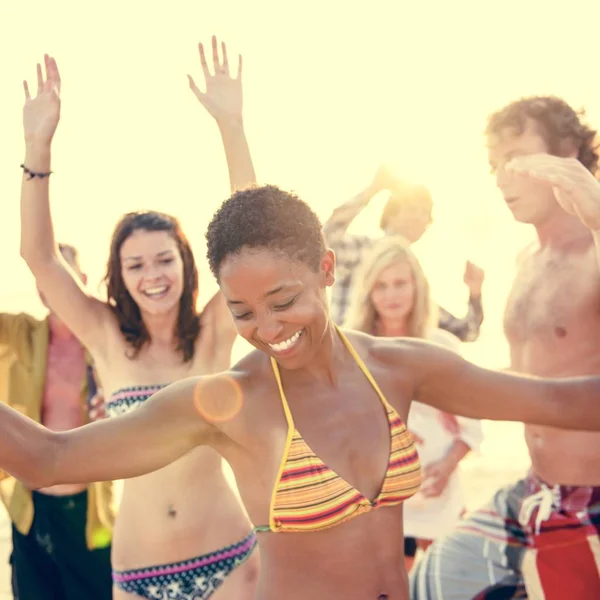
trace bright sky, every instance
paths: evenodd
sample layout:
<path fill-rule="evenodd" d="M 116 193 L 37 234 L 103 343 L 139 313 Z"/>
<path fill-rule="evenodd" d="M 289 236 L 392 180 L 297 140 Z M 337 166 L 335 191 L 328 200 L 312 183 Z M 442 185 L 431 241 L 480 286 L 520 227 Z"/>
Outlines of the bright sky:
<path fill-rule="evenodd" d="M 325 218 L 334 206 L 365 187 L 382 159 L 394 165 L 400 174 L 423 180 L 433 189 L 436 222 L 417 248 L 439 302 L 460 313 L 465 309 L 466 292 L 461 280 L 464 262 L 468 257 L 486 268 L 485 306 L 486 318 L 481 343 L 469 348 L 471 354 L 485 352 L 484 362 L 505 363 L 505 349 L 501 336 L 501 312 L 516 252 L 531 235 L 530 228 L 516 225 L 501 201 L 488 172 L 482 134 L 487 113 L 523 95 L 554 93 L 578 107 L 586 105 L 591 122 L 600 125 L 596 58 L 600 2 L 575 0 L 566 5 L 531 0 L 403 2 L 376 0 L 353 7 L 340 0 L 306 0 L 299 4 L 274 0 L 232 1 L 172 0 L 168 3 L 108 0 L 94 4 L 63 0 L 3 3 L 0 10 L 3 95 L 0 116 L 0 194 L 5 212 L 0 224 L 0 249 L 5 269 L 0 297 L 0 309 L 40 312 L 32 280 L 18 253 L 20 163 L 24 152 L 21 126 L 22 78 L 34 79 L 35 65 L 47 51 L 58 59 L 63 81 L 62 118 L 54 145 L 51 199 L 59 238 L 77 245 L 93 285 L 99 281 L 107 257 L 110 232 L 121 213 L 138 208 L 157 208 L 181 217 L 201 265 L 204 298 L 215 286 L 204 264 L 204 231 L 211 214 L 229 192 L 225 164 L 216 126 L 188 90 L 186 72 L 201 80 L 196 44 L 216 34 L 228 43 L 231 64 L 237 51 L 244 54 L 245 121 L 259 180 L 294 189 Z M 381 199 L 354 226 L 375 233 Z"/>

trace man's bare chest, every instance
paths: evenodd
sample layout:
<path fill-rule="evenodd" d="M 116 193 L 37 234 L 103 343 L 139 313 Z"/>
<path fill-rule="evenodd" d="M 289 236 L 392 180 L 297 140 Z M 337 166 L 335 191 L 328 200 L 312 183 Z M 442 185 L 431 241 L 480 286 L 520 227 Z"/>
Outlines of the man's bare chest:
<path fill-rule="evenodd" d="M 533 337 L 548 335 L 559 338 L 565 337 L 577 331 L 585 331 L 586 327 L 597 329 L 600 313 L 600 272 L 593 248 L 585 252 L 569 253 L 549 252 L 537 253 L 523 261 L 519 268 L 505 309 L 504 326 L 509 341 L 526 341 Z"/>

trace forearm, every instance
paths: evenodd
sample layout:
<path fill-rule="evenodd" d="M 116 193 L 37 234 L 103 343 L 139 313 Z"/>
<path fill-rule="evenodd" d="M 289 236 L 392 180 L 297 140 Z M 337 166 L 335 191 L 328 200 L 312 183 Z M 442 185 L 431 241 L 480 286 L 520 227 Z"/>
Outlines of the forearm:
<path fill-rule="evenodd" d="M 464 342 L 471 342 L 477 340 L 483 320 L 483 312 L 481 300 L 481 296 L 470 295 L 469 300 L 468 312 L 465 317 L 461 319 L 455 316 L 441 307 L 439 309 L 439 327 L 451 333 Z"/>
<path fill-rule="evenodd" d="M 242 121 L 234 121 L 236 122 L 218 124 L 224 147 L 229 174 L 231 192 L 234 193 L 235 191 L 256 183 L 256 177 L 249 147 Z"/>
<path fill-rule="evenodd" d="M 456 439 L 448 452 L 445 457 L 445 461 L 449 467 L 449 471 L 452 472 L 454 471 L 462 459 L 470 452 L 471 448 L 466 442 L 461 439 Z"/>
<path fill-rule="evenodd" d="M 370 185 L 352 198 L 336 208 L 329 219 L 325 222 L 323 228 L 327 243 L 331 245 L 337 237 L 343 236 L 352 222 L 366 207 L 377 191 L 372 185 Z"/>
<path fill-rule="evenodd" d="M 55 443 L 55 437 L 52 432 L 16 411 L 0 403 L 0 468 L 24 483 L 27 488 L 34 489 L 48 486 L 53 484 L 54 468 L 57 447 Z"/>
<path fill-rule="evenodd" d="M 550 422 L 540 424 L 545 424 L 566 429 L 589 431 L 600 431 L 600 376 L 587 376 L 574 378 L 556 379 L 548 383 L 550 389 L 547 407 Z"/>
<path fill-rule="evenodd" d="M 49 177 L 35 177 L 31 178 L 24 172 L 22 181 L 21 196 L 21 255 L 30 267 L 49 259 L 54 255 L 56 246 L 49 204 Z M 34 141 L 27 141 L 24 165 L 31 171 L 41 173 L 48 173 L 51 169 L 51 151 L 49 143 L 38 143 Z"/>

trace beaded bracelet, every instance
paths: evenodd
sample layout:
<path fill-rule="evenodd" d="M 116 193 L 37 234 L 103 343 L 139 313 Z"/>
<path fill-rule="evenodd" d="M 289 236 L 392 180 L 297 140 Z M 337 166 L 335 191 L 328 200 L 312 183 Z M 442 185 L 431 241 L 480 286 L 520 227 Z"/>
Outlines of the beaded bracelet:
<path fill-rule="evenodd" d="M 50 171 L 46 173 L 42 173 L 34 172 L 29 169 L 23 164 L 22 165 L 21 163 L 20 168 L 22 168 L 24 172 L 28 176 L 27 180 L 30 180 L 36 177 L 42 179 L 49 176 L 53 172 L 51 171 Z"/>

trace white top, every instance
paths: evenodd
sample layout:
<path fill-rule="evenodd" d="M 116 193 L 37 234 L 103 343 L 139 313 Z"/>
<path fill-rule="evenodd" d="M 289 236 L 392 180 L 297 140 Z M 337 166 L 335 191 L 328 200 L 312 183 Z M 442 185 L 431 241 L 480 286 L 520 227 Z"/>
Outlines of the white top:
<path fill-rule="evenodd" d="M 459 471 L 457 468 L 449 479 L 447 487 L 438 498 L 426 498 L 419 492 L 404 502 L 404 532 L 405 536 L 431 540 L 438 538 L 453 529 L 464 507 L 464 503 Z M 455 434 L 445 427 L 442 418 L 442 412 L 435 408 L 413 400 L 407 425 L 410 431 L 422 439 L 423 443 L 417 445 L 422 467 L 426 466 L 441 459 L 448 453 L 455 441 Z M 483 438 L 482 426 L 479 420 L 457 416 L 459 430 L 458 437 L 462 440 L 474 451 L 478 450 Z M 461 344 L 460 340 L 448 332 L 435 328 L 428 337 L 429 340 L 459 353 Z"/>

